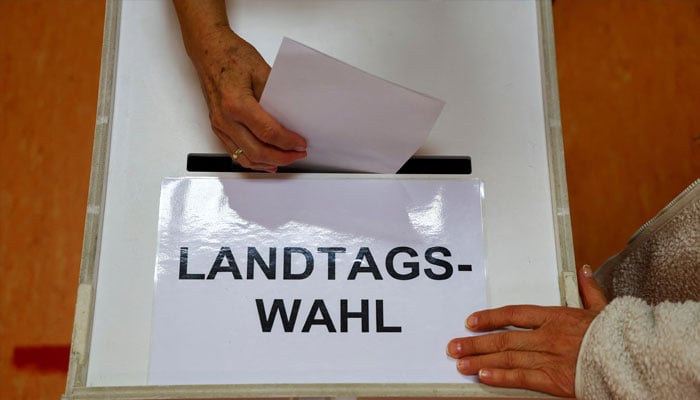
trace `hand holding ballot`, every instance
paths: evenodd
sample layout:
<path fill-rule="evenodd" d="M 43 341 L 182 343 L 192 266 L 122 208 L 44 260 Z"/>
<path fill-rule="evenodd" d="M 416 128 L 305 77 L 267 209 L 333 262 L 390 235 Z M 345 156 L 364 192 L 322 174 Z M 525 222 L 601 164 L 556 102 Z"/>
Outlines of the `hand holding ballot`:
<path fill-rule="evenodd" d="M 219 138 L 234 161 L 250 169 L 271 172 L 275 172 L 278 167 L 306 157 L 306 141 L 302 136 L 287 129 L 265 111 L 258 102 L 270 72 L 270 68 L 254 47 L 230 30 L 224 0 L 189 1 L 185 0 L 175 0 L 174 5 L 177 12 L 186 49 L 197 71 L 202 89 L 208 106 L 212 129 Z"/>
<path fill-rule="evenodd" d="M 234 33 L 228 26 L 225 4 L 219 1 L 195 2 L 175 0 L 187 52 L 197 69 L 210 112 L 212 127 L 227 149 L 233 160 L 248 168 L 273 172 L 279 167 L 294 162 L 294 167 L 317 171 L 394 173 L 424 145 L 444 106 L 445 102 L 373 75 L 286 37 L 282 40 L 272 71 L 253 46 Z"/>

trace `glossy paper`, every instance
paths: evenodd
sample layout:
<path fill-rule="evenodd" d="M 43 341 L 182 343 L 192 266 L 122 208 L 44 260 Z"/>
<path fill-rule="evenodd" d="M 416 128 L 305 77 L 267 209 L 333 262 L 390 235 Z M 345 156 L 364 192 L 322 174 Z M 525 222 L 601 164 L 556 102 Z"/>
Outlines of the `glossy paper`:
<path fill-rule="evenodd" d="M 444 354 L 449 339 L 468 334 L 463 323 L 469 313 L 486 307 L 481 182 L 470 178 L 319 178 L 287 177 L 279 175 L 256 178 L 192 178 L 164 179 L 161 191 L 158 251 L 149 384 L 386 383 L 461 383 L 474 381 L 457 373 L 454 362 Z"/>

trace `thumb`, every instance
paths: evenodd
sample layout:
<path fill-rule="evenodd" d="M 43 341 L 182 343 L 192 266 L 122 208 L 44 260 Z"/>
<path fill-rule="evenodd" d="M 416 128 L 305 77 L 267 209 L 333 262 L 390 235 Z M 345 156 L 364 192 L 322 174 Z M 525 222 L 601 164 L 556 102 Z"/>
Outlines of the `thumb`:
<path fill-rule="evenodd" d="M 251 84 L 254 96 L 257 101 L 260 101 L 262 95 L 268 79 L 270 71 L 269 66 L 267 71 L 260 74 L 253 74 Z"/>
<path fill-rule="evenodd" d="M 580 294 L 585 308 L 600 312 L 607 304 L 607 300 L 602 290 L 594 278 L 593 273 L 589 265 L 584 265 L 578 272 L 578 281 Z"/>
<path fill-rule="evenodd" d="M 253 92 L 253 94 L 257 101 L 260 101 L 262 95 L 270 74 L 271 72 L 271 68 L 263 59 L 262 62 L 254 67 L 254 69 L 251 74 L 251 85 Z"/>

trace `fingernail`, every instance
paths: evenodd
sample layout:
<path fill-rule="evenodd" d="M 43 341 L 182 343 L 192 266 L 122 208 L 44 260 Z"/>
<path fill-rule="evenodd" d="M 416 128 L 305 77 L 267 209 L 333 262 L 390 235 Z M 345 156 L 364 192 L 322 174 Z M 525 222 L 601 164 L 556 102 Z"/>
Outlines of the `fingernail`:
<path fill-rule="evenodd" d="M 480 379 L 487 379 L 491 377 L 492 375 L 491 371 L 484 369 L 480 369 L 478 375 Z"/>
<path fill-rule="evenodd" d="M 463 371 L 468 371 L 470 366 L 470 363 L 468 359 L 460 359 L 457 364 L 459 364 L 457 366 L 458 370 Z"/>
<path fill-rule="evenodd" d="M 478 322 L 478 318 L 474 315 L 472 315 L 468 317 L 467 321 L 467 325 L 469 328 L 473 328 L 477 326 Z"/>
<path fill-rule="evenodd" d="M 593 273 L 591 269 L 590 265 L 586 264 L 584 265 L 583 265 L 582 269 L 584 277 L 589 278 L 593 277 Z"/>
<path fill-rule="evenodd" d="M 448 344 L 448 346 L 447 351 L 448 355 L 454 358 L 459 356 L 461 353 L 462 347 L 461 343 L 457 342 L 452 342 Z"/>

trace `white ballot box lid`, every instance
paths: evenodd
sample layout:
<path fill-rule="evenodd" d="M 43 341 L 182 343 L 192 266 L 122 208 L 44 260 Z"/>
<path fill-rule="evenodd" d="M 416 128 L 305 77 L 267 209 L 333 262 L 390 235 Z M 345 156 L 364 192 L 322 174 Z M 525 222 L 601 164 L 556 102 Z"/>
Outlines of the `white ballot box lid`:
<path fill-rule="evenodd" d="M 579 305 L 571 238 L 559 112 L 550 2 L 533 0 L 467 1 L 240 0 L 227 2 L 232 28 L 257 48 L 271 65 L 282 38 L 287 36 L 380 77 L 447 102 L 427 141 L 416 154 L 426 156 L 470 156 L 473 176 L 483 181 L 488 303 L 491 308 L 508 304 Z M 323 385 L 274 386 L 238 385 L 147 387 L 161 180 L 166 177 L 228 176 L 232 174 L 190 172 L 185 168 L 188 153 L 224 153 L 223 148 L 211 131 L 207 110 L 195 72 L 185 52 L 177 20 L 171 1 L 108 1 L 92 173 L 70 368 L 65 398 L 200 398 L 314 396 L 420 396 L 531 397 L 539 395 L 528 391 L 491 388 L 475 383 L 448 385 Z"/>

